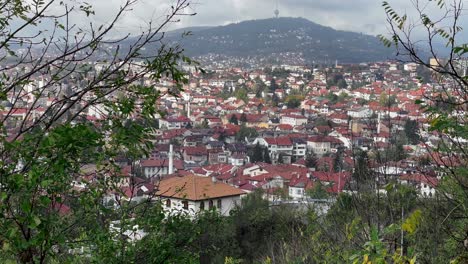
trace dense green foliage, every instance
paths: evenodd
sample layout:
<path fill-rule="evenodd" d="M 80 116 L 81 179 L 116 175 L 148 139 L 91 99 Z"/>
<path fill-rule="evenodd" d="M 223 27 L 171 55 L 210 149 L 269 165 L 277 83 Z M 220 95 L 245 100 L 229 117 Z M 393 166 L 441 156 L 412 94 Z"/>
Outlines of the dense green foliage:
<path fill-rule="evenodd" d="M 241 141 L 246 139 L 254 138 L 258 136 L 258 133 L 256 129 L 251 127 L 248 127 L 244 124 L 242 124 L 239 131 L 236 134 L 236 139 Z"/>
<path fill-rule="evenodd" d="M 131 160 L 148 154 L 152 147 L 150 138 L 153 131 L 155 115 L 162 114 L 156 107 L 156 101 L 162 94 L 152 86 L 142 85 L 139 79 L 146 78 L 154 81 L 169 77 L 176 85 L 167 93 L 176 95 L 187 81 L 179 64 L 196 65 L 193 61 L 183 55 L 178 47 L 159 46 L 156 53 L 141 57 L 141 51 L 154 40 L 161 28 L 179 15 L 187 6 L 188 1 L 179 1 L 170 11 L 159 29 L 151 28 L 127 50 L 112 50 L 104 39 L 110 38 L 108 34 L 135 1 L 124 1 L 113 19 L 104 25 L 88 23 L 84 26 L 69 24 L 72 10 L 74 19 L 89 21 L 94 12 L 91 5 L 77 1 L 9 1 L 0 1 L 3 16 L 0 20 L 0 56 L 1 66 L 0 100 L 11 99 L 11 107 L 20 108 L 24 91 L 29 88 L 36 99 L 26 108 L 27 113 L 23 120 L 18 120 L 8 111 L 1 115 L 0 131 L 0 263 L 120 263 L 137 262 L 137 256 L 152 258 L 152 263 L 179 263 L 192 258 L 197 253 L 179 254 L 190 242 L 191 233 L 184 231 L 183 225 L 191 222 L 184 216 L 164 217 L 157 201 L 151 202 L 151 197 L 137 204 L 131 199 L 127 199 L 120 188 L 121 172 L 115 158 L 122 155 Z M 86 121 L 87 108 L 98 107 L 106 114 L 106 118 L 96 122 Z M 50 34 L 41 41 L 24 41 L 36 37 L 34 30 L 40 23 L 49 25 Z M 148 238 L 133 244 L 128 234 L 137 226 L 144 227 Z M 57 99 L 50 105 L 45 105 L 45 114 L 31 118 L 40 101 L 51 97 Z M 35 85 L 36 77 L 43 75 L 47 79 L 41 88 Z M 139 247 L 140 243 L 151 245 L 151 252 L 145 256 L 147 247 Z M 92 57 L 94 65 L 101 65 L 98 71 L 88 63 Z M 175 228 L 180 228 L 181 235 L 172 237 Z M 69 85 L 68 89 L 55 89 L 65 83 Z M 117 199 L 112 203 L 105 202 L 110 197 Z M 19 70 L 13 74 L 15 67 Z"/>

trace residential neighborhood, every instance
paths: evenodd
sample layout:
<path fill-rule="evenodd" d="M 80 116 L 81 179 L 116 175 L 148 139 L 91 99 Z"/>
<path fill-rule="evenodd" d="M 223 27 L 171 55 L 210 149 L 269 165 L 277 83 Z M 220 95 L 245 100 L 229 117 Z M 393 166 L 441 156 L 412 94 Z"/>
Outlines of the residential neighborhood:
<path fill-rule="evenodd" d="M 121 157 L 118 163 L 126 180 L 119 183 L 124 199 L 135 199 L 153 189 L 158 190 L 154 199 L 167 200 L 167 210 L 175 208 L 189 211 L 192 215 L 199 210 L 217 208 L 227 215 L 236 199 L 257 189 L 265 190 L 265 197 L 271 201 L 291 201 L 307 200 L 315 186 L 323 187 L 331 198 L 342 192 L 352 192 L 356 183 L 352 176 L 356 171 L 359 153 L 365 152 L 369 159 L 365 161 L 372 170 L 382 192 L 388 182 L 395 181 L 417 187 L 422 197 L 430 197 L 442 176 L 436 169 L 439 164 L 423 164 L 432 153 L 427 148 L 436 145 L 440 135 L 428 130 L 427 116 L 416 103 L 425 96 L 440 93 L 440 85 L 415 79 L 416 66 L 392 61 L 355 65 L 336 65 L 332 67 L 313 67 L 286 65 L 250 69 L 217 67 L 204 73 L 195 71 L 187 73 L 188 82 L 178 97 L 166 93 L 157 100 L 160 113 L 151 125 L 153 130 L 151 141 L 155 144 L 149 155 L 132 160 Z M 46 107 L 66 95 L 66 88 L 60 93 L 37 99 L 27 92 L 13 108 L 6 103 L 0 115 L 15 115 L 6 126 L 12 129 L 19 123 L 43 114 Z M 94 106 L 81 114 L 86 121 L 96 124 L 106 120 L 106 107 Z M 194 185 L 189 194 L 184 192 L 167 194 L 161 188 L 177 188 L 180 181 Z M 170 90 L 173 83 L 163 78 L 152 85 L 161 92 Z M 37 77 L 35 85 L 40 85 L 51 77 L 46 74 Z M 206 197 L 197 191 L 200 187 L 206 192 Z M 136 187 L 139 191 L 128 191 Z"/>

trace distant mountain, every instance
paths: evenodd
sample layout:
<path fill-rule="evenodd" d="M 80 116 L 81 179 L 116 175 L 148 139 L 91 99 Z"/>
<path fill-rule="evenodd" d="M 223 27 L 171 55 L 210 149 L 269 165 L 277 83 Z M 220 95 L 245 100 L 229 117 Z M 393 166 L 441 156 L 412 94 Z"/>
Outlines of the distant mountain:
<path fill-rule="evenodd" d="M 343 63 L 353 63 L 377 61 L 393 58 L 391 49 L 384 47 L 376 37 L 359 33 L 337 30 L 317 24 L 303 18 L 290 18 L 284 17 L 240 22 L 223 26 L 180 29 L 175 32 L 168 32 L 168 42 L 180 43 L 188 56 L 201 56 L 210 54 L 239 57 L 266 57 L 273 59 L 291 53 L 299 54 L 308 62 L 333 62 L 337 60 Z M 184 31 L 192 31 L 192 35 L 181 38 L 180 34 Z"/>
<path fill-rule="evenodd" d="M 212 28 L 213 27 L 205 26 L 196 26 L 192 27 L 182 28 L 174 30 L 167 32 L 167 34 L 173 37 L 177 37 L 177 35 L 178 35 L 189 32 L 193 33 L 205 30 Z"/>

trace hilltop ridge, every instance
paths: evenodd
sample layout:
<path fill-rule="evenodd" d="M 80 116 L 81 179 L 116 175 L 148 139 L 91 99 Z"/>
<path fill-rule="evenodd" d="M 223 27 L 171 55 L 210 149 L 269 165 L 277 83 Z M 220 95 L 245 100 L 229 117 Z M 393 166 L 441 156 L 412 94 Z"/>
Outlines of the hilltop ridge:
<path fill-rule="evenodd" d="M 333 62 L 337 60 L 344 63 L 356 63 L 386 60 L 393 57 L 391 50 L 384 47 L 376 37 L 360 33 L 338 30 L 318 24 L 303 18 L 280 17 L 275 18 L 243 21 L 222 26 L 196 28 L 191 35 L 182 38 L 179 34 L 185 30 L 180 28 L 176 32 L 169 32 L 167 41 L 181 44 L 188 56 L 203 56 L 209 54 L 240 57 L 262 56 L 271 59 L 277 58 L 280 54 L 291 53 L 300 54 L 303 59 L 310 62 Z M 190 27 L 186 31 L 191 31 Z"/>

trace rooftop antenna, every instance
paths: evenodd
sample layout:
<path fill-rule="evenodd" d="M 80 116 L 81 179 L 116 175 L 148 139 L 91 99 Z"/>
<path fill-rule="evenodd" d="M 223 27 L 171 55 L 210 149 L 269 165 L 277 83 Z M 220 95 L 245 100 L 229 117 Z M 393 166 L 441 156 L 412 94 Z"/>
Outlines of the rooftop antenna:
<path fill-rule="evenodd" d="M 278 18 L 279 16 L 278 1 L 278 0 L 276 2 L 276 9 L 274 11 L 275 17 Z"/>

